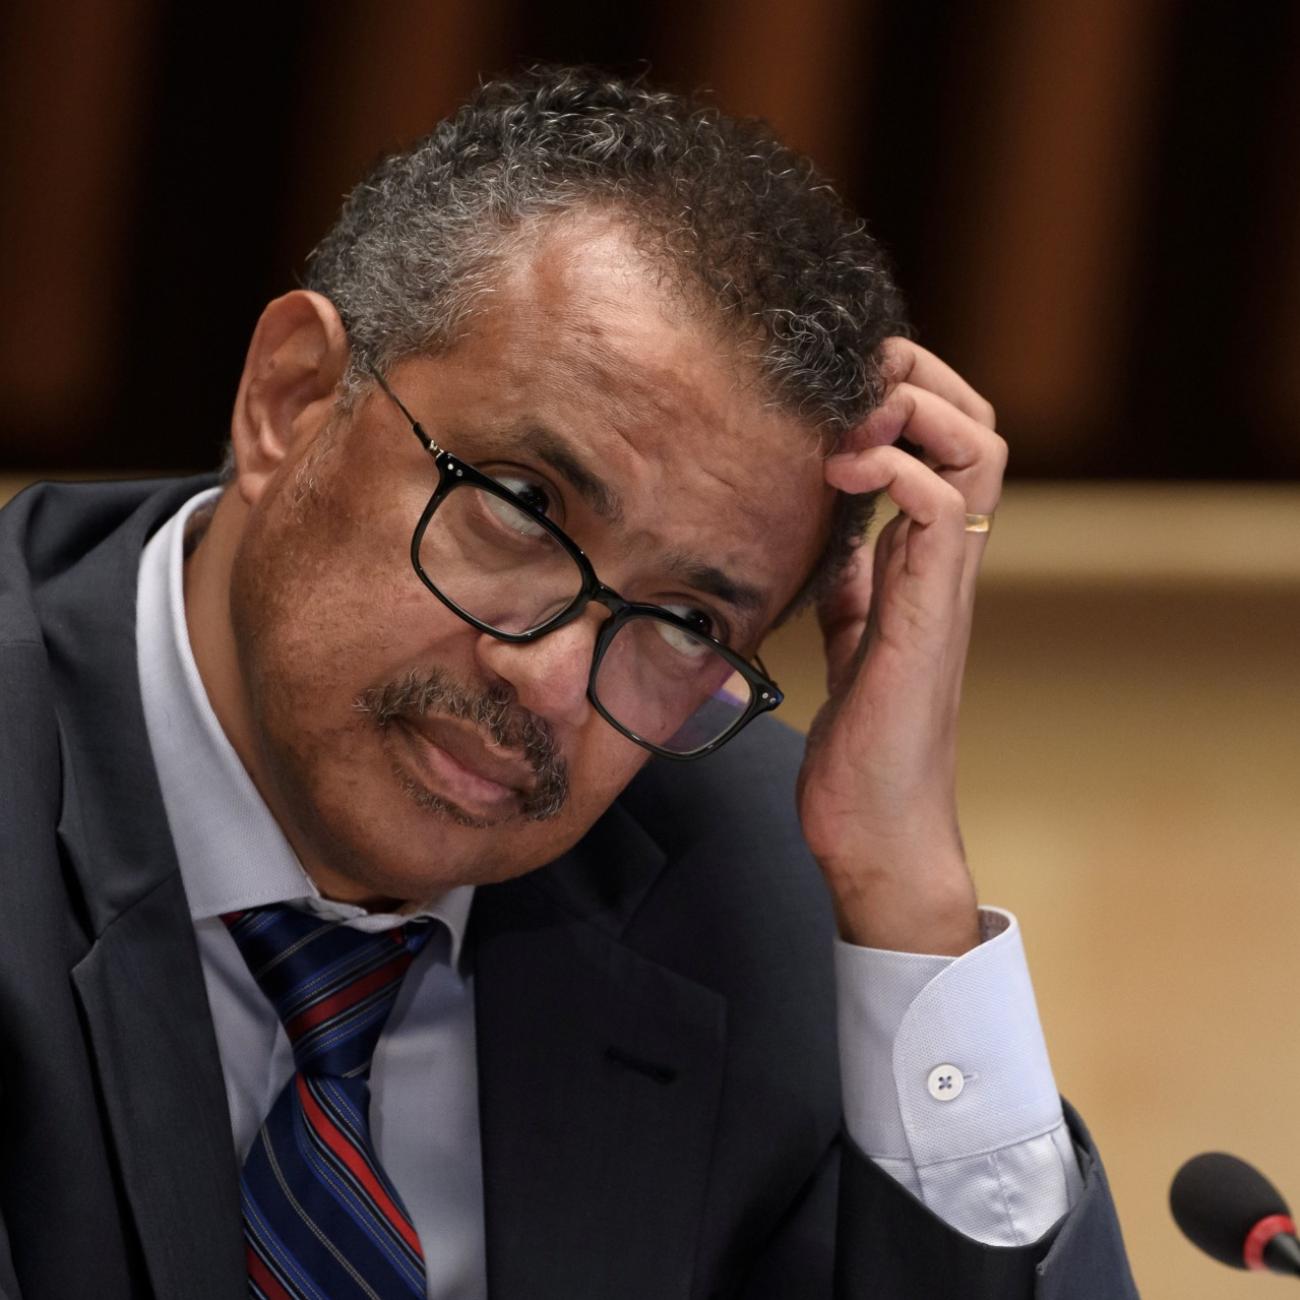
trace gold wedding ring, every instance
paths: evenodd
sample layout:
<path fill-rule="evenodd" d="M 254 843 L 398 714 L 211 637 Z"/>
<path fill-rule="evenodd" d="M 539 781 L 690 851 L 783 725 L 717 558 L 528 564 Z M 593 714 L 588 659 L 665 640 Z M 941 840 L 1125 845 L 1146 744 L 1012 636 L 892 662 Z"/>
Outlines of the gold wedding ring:
<path fill-rule="evenodd" d="M 965 531 L 969 533 L 986 534 L 991 531 L 992 522 L 994 517 L 992 513 L 985 514 L 979 513 L 966 513 L 965 518 Z"/>

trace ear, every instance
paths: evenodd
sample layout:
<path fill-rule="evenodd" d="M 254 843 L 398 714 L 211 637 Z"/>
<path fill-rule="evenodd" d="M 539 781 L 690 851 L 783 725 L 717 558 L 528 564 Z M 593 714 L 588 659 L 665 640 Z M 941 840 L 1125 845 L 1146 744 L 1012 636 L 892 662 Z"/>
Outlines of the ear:
<path fill-rule="evenodd" d="M 250 506 L 259 498 L 276 470 L 288 459 L 292 459 L 321 432 L 330 417 L 349 356 L 349 342 L 336 307 L 323 295 L 298 289 L 272 301 L 262 312 L 249 346 L 232 416 L 231 437 L 236 467 L 236 489 Z"/>

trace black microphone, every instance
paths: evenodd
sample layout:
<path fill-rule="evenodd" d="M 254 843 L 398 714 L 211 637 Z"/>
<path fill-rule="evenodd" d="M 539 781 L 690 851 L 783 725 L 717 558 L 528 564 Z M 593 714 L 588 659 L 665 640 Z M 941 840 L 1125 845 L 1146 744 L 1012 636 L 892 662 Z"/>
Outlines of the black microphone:
<path fill-rule="evenodd" d="M 1176 1174 L 1170 1189 L 1170 1207 L 1176 1223 L 1192 1243 L 1222 1263 L 1239 1269 L 1268 1270 L 1300 1277 L 1300 1241 L 1287 1204 L 1265 1176 L 1244 1161 L 1227 1153 L 1205 1153 L 1189 1159 Z"/>

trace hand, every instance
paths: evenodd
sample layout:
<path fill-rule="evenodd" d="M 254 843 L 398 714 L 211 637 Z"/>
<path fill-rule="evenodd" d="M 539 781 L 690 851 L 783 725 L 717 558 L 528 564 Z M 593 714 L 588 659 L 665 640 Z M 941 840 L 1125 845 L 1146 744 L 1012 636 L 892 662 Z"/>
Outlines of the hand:
<path fill-rule="evenodd" d="M 1000 497 L 1007 448 L 994 429 L 993 408 L 941 360 L 907 340 L 895 338 L 883 345 L 889 388 L 882 404 L 846 438 L 844 450 L 825 461 L 826 481 L 844 492 L 885 491 L 901 513 L 882 530 L 870 561 L 864 548 L 819 612 L 826 650 L 829 698 L 813 722 L 797 790 L 803 832 L 831 887 L 842 937 L 851 943 L 903 951 L 960 954 L 979 942 L 978 913 L 958 826 L 955 786 L 957 720 L 977 575 L 988 534 L 965 531 L 967 513 L 993 514 Z M 902 436 L 922 450 L 924 463 L 893 445 Z"/>

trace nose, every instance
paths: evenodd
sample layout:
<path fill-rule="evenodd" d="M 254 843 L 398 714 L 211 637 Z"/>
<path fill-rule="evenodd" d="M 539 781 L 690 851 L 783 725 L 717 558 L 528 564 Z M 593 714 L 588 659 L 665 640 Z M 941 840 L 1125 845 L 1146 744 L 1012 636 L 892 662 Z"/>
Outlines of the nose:
<path fill-rule="evenodd" d="M 589 608 L 580 618 L 536 641 L 528 643 L 505 642 L 486 634 L 480 636 L 477 646 L 478 660 L 487 672 L 511 686 L 520 705 L 549 723 L 570 727 L 582 726 L 592 712 L 586 693 L 602 612 Z"/>

